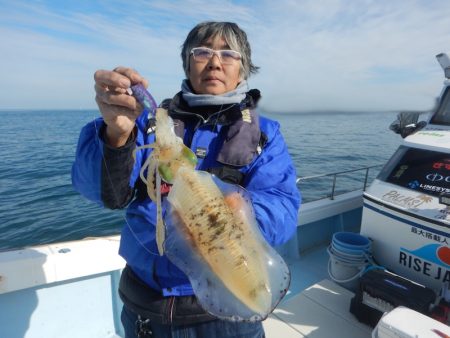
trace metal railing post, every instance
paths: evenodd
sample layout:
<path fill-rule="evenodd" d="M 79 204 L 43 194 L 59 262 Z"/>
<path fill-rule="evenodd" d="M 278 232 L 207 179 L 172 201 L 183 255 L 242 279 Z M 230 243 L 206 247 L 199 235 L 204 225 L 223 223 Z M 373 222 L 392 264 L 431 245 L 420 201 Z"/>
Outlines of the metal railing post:
<path fill-rule="evenodd" d="M 365 180 L 364 181 L 363 191 L 367 190 L 366 189 L 368 179 L 368 175 L 369 171 L 370 168 L 368 168 L 370 167 L 366 168 Z"/>
<path fill-rule="evenodd" d="M 333 179 L 333 183 L 330 199 L 333 200 L 334 200 L 334 196 L 336 181 L 337 174 L 334 174 Z"/>

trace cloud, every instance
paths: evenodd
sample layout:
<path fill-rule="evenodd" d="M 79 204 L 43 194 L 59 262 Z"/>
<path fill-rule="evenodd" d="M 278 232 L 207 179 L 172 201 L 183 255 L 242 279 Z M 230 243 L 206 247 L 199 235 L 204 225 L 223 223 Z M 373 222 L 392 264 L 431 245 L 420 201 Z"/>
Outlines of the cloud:
<path fill-rule="evenodd" d="M 445 13 L 450 13 L 450 1 L 412 1 L 404 2 L 357 0 L 297 1 L 253 1 L 247 2 L 225 1 L 137 1 L 129 2 L 116 0 L 82 5 L 61 4 L 42 1 L 36 4 L 22 2 L 6 3 L 0 15 L 0 61 L 6 71 L 0 86 L 0 108 L 82 108 L 95 107 L 93 96 L 93 73 L 97 68 L 110 69 L 118 65 L 126 65 L 137 69 L 150 80 L 152 91 L 159 100 L 173 95 L 179 88 L 183 75 L 180 57 L 180 46 L 189 30 L 200 20 L 226 20 L 238 22 L 248 34 L 252 47 L 254 62 L 261 67 L 261 73 L 250 79 L 250 86 L 260 88 L 263 95 L 262 106 L 267 109 L 281 111 L 295 111 L 321 109 L 362 110 L 424 109 L 430 108 L 441 87 L 443 73 L 433 56 L 447 50 L 450 25 Z"/>
<path fill-rule="evenodd" d="M 447 47 L 447 38 L 450 32 L 450 26 L 445 17 L 446 10 L 439 8 L 429 8 L 427 4 L 408 2 L 409 6 L 394 5 L 389 2 L 379 1 L 358 2 L 359 7 L 348 5 L 353 2 L 329 1 L 330 6 L 324 6 L 322 2 L 293 2 L 270 8 L 272 15 L 263 32 L 256 36 L 255 58 L 262 67 L 262 73 L 270 69 L 271 77 L 265 76 L 258 79 L 260 86 L 268 89 L 265 102 L 270 109 L 277 109 L 277 97 L 295 97 L 297 107 L 282 105 L 280 109 L 371 109 L 425 109 L 432 105 L 434 96 L 438 94 L 442 79 L 442 73 L 433 56 Z"/>

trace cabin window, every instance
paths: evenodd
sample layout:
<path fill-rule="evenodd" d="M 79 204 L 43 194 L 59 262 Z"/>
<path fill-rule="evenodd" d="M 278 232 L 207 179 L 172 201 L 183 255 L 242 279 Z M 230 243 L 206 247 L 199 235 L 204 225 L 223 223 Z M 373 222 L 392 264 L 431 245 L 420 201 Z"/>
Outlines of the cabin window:
<path fill-rule="evenodd" d="M 432 118 L 430 122 L 433 124 L 446 125 L 450 125 L 450 93 L 449 88 L 447 88 L 443 96 L 443 98 L 440 105 L 439 106 L 437 111 Z"/>
<path fill-rule="evenodd" d="M 435 196 L 439 196 L 443 193 L 450 193 L 450 154 L 422 149 L 412 148 L 401 146 L 387 163 L 380 173 L 377 178 L 383 181 L 404 187 L 413 190 Z"/>

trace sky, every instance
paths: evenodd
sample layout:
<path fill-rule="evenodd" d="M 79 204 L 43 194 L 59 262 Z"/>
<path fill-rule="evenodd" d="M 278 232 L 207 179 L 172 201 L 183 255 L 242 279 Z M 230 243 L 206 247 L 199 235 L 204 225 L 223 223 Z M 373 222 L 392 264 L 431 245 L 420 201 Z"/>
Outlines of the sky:
<path fill-rule="evenodd" d="M 180 55 L 180 47 L 189 31 L 199 22 L 208 20 L 236 22 L 247 33 L 252 49 L 253 63 L 260 67 L 259 73 L 249 78 L 249 86 L 262 92 L 261 109 L 277 112 L 326 111 L 332 110 L 343 111 L 424 110 L 431 109 L 442 87 L 444 75 L 434 55 L 450 51 L 450 0 L 321 0 L 235 1 L 223 0 L 145 1 L 141 0 L 79 1 L 0 1 L 0 63 L 3 69 L 0 84 L 0 109 L 96 109 L 93 74 L 98 69 L 112 69 L 120 65 L 134 68 L 150 81 L 150 90 L 158 102 L 177 93 L 184 76 Z"/>

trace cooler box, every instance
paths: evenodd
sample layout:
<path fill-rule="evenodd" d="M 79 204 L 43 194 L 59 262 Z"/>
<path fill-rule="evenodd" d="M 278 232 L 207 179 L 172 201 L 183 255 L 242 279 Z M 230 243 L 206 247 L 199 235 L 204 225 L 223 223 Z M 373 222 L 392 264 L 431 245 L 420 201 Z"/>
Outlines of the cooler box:
<path fill-rule="evenodd" d="M 429 338 L 438 337 L 446 338 L 450 337 L 450 327 L 442 323 L 420 313 L 405 307 L 398 307 L 383 316 L 375 328 L 372 333 L 372 338 Z"/>
<path fill-rule="evenodd" d="M 432 307 L 436 299 L 436 296 L 433 290 L 424 286 L 420 285 L 402 277 L 383 270 L 376 269 L 368 271 L 361 277 L 359 288 L 352 299 L 350 306 L 350 312 L 360 321 L 372 327 L 376 326 L 383 314 L 388 312 L 400 306 L 404 306 L 424 314 L 429 314 Z"/>

